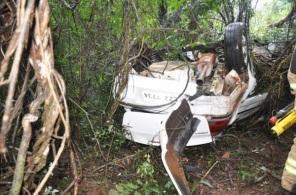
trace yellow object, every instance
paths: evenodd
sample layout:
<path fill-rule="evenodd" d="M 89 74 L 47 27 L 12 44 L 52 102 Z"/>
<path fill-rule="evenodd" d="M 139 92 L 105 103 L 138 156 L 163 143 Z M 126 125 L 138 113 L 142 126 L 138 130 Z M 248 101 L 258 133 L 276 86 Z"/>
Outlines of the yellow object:
<path fill-rule="evenodd" d="M 294 109 L 292 110 L 288 113 L 281 119 L 276 122 L 276 123 L 272 128 L 272 129 L 277 135 L 278 136 L 282 134 L 285 130 L 289 129 L 292 125 L 296 124 L 296 112 Z"/>

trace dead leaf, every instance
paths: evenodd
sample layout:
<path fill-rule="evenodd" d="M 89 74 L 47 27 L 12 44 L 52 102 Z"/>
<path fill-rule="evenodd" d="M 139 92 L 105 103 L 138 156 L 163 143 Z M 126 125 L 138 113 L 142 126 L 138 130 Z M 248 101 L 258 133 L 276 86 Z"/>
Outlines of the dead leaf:
<path fill-rule="evenodd" d="M 223 153 L 222 159 L 229 159 L 230 157 L 230 153 L 231 152 L 227 151 L 225 153 L 224 151 L 224 155 Z"/>

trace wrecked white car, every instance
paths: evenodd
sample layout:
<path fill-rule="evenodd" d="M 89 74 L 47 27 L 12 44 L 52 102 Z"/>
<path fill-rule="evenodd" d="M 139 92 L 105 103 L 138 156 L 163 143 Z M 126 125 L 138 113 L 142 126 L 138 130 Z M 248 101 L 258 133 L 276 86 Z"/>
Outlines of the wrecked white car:
<path fill-rule="evenodd" d="M 248 48 L 243 23 L 232 23 L 226 27 L 224 39 L 224 51 L 218 50 L 214 52 L 187 52 L 187 57 L 193 61 L 163 61 L 154 63 L 147 67 L 141 71 L 131 70 L 129 74 L 127 85 L 121 95 L 121 103 L 125 110 L 122 126 L 126 131 L 126 135 L 127 139 L 143 144 L 152 145 L 161 145 L 162 151 L 162 161 L 179 194 L 189 194 L 190 192 L 183 170 L 179 163 L 179 156 L 185 146 L 192 146 L 204 144 L 212 142 L 221 131 L 237 121 L 245 118 L 255 113 L 260 107 L 268 94 L 253 94 L 256 84 L 255 76 L 253 65 L 248 55 Z"/>

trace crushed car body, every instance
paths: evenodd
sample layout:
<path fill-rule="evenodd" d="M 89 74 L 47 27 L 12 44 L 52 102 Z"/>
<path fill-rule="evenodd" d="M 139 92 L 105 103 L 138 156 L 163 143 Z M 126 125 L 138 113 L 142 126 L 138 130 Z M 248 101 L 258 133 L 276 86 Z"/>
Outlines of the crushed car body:
<path fill-rule="evenodd" d="M 254 69 L 248 55 L 247 41 L 244 35 L 244 25 L 241 23 L 234 23 L 226 26 L 224 41 L 224 48 L 211 52 L 187 51 L 185 54 L 188 60 L 180 61 L 166 61 L 156 62 L 146 67 L 139 69 L 131 69 L 126 87 L 120 97 L 122 106 L 125 108 L 122 125 L 126 132 L 126 138 L 138 143 L 149 145 L 161 145 L 162 151 L 162 161 L 180 195 L 181 194 L 189 194 L 188 186 L 181 166 L 177 166 L 179 157 L 185 146 L 194 146 L 213 142 L 216 136 L 220 134 L 222 130 L 237 121 L 245 118 L 253 114 L 259 110 L 267 95 L 266 93 L 262 94 L 254 94 L 254 90 L 256 86 L 256 82 Z M 169 131 L 169 129 L 174 129 L 174 125 L 177 130 Z"/>

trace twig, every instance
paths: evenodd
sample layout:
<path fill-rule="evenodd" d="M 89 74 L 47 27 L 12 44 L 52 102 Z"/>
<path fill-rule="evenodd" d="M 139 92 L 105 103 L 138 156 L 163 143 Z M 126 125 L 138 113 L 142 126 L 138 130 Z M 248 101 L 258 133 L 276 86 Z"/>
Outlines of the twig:
<path fill-rule="evenodd" d="M 81 178 L 81 176 L 78 176 L 77 166 L 75 160 L 74 145 L 71 141 L 72 148 L 71 146 L 70 152 L 71 166 L 72 164 L 74 178 L 73 180 L 68 186 L 62 193 L 62 195 L 67 194 L 67 193 L 74 185 L 74 194 L 77 194 L 78 192 L 78 182 L 80 182 Z M 78 160 L 80 168 L 81 170 L 81 166 L 79 160 L 79 158 Z M 71 162 L 74 161 L 74 163 Z"/>
<path fill-rule="evenodd" d="M 76 179 L 73 179 L 73 180 L 68 186 L 61 194 L 64 195 L 68 193 L 71 189 L 77 182 Z"/>
<path fill-rule="evenodd" d="M 100 166 L 95 168 L 93 171 L 94 172 L 106 167 L 106 166 L 117 163 L 118 162 L 123 161 L 127 159 L 130 159 L 142 153 L 148 153 L 151 151 L 149 150 L 150 151 L 144 150 L 140 151 L 139 151 L 133 154 L 126 156 L 123 158 L 119 159 L 115 159 L 112 161 Z"/>
<path fill-rule="evenodd" d="M 72 171 L 74 178 L 74 190 L 73 194 L 76 195 L 78 194 L 78 183 L 77 183 L 79 179 L 77 168 L 76 161 L 75 162 L 75 157 L 73 149 L 71 146 L 69 146 L 70 150 L 70 159 L 71 163 Z"/>
<path fill-rule="evenodd" d="M 31 68 L 30 64 L 27 64 L 25 77 L 23 83 L 20 94 L 19 95 L 14 105 L 14 108 L 11 115 L 10 122 L 11 124 L 13 120 L 19 115 L 20 115 L 20 111 L 23 106 L 23 100 L 29 86 L 28 85 L 29 77 Z"/>
<path fill-rule="evenodd" d="M 20 146 L 18 153 L 17 162 L 14 175 L 13 182 L 10 192 L 11 195 L 18 195 L 20 192 L 22 186 L 25 168 L 26 156 L 29 145 L 31 138 L 32 132 L 32 128 L 31 123 L 37 121 L 38 119 L 38 115 L 36 115 L 41 103 L 44 101 L 40 98 L 33 101 L 30 106 L 30 113 L 26 114 L 23 118 L 22 120 L 22 124 L 24 132 L 22 138 Z"/>
<path fill-rule="evenodd" d="M 28 194 L 26 195 L 31 195 L 31 193 L 27 188 L 23 187 L 22 189 Z"/>
<path fill-rule="evenodd" d="M 281 180 L 281 177 L 272 172 L 271 170 L 265 167 L 261 167 L 260 169 L 265 173 L 267 173 L 271 175 L 273 177 L 278 180 Z"/>
<path fill-rule="evenodd" d="M 11 185 L 12 183 L 13 182 L 5 181 L 0 181 L 0 185 Z"/>
<path fill-rule="evenodd" d="M 204 180 L 215 166 L 220 162 L 218 161 L 217 161 L 214 163 L 213 164 L 208 170 L 205 174 L 201 179 L 202 180 Z"/>
<path fill-rule="evenodd" d="M 11 140 L 12 138 L 12 142 L 11 142 L 14 146 L 15 140 L 15 139 L 17 132 L 19 128 L 20 117 L 21 119 L 20 115 L 19 115 L 16 120 L 16 124 L 13 131 L 12 136 Z"/>
<path fill-rule="evenodd" d="M 101 145 L 99 139 L 98 139 L 92 123 L 89 117 L 89 113 L 84 109 L 77 103 L 71 98 L 67 98 L 76 106 L 84 113 L 89 124 L 92 132 L 96 141 L 96 142 L 98 146 L 99 151 L 103 159 L 107 162 L 107 158 L 105 157 L 101 148 Z"/>
<path fill-rule="evenodd" d="M 136 17 L 138 21 L 140 21 L 139 14 L 138 16 L 138 11 L 136 6 L 134 0 L 131 1 L 133 8 L 134 8 Z"/>

